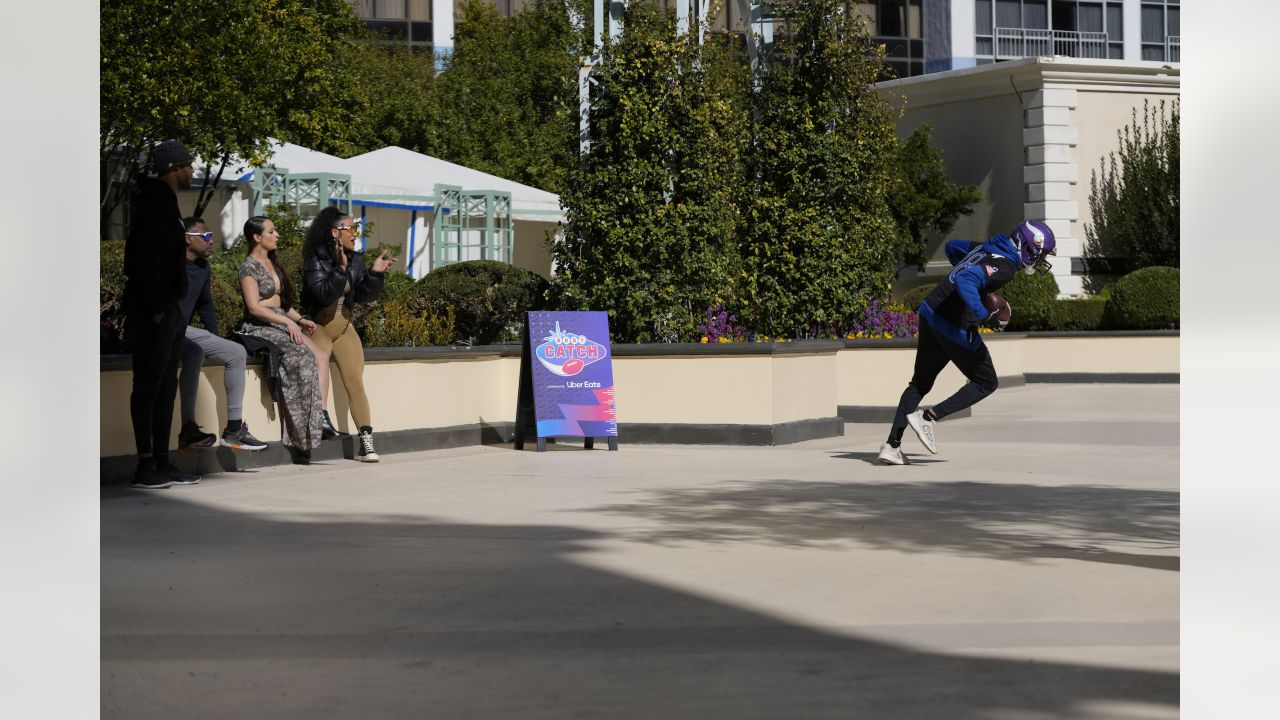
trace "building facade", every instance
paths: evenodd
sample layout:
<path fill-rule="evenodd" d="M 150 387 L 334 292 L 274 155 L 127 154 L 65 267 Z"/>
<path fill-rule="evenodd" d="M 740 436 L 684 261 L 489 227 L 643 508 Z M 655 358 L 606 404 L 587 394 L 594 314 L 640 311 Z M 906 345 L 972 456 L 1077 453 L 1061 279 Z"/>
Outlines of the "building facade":
<path fill-rule="evenodd" d="M 1138 60 L 1180 63 L 1180 0 L 866 0 L 850 4 L 850 10 L 865 18 L 873 41 L 886 47 L 886 76 L 903 78 L 1026 57 L 1057 56 L 1091 59 Z M 451 53 L 453 29 L 458 10 L 453 0 L 348 0 L 366 26 L 387 40 L 441 56 Z M 757 0 L 725 0 L 710 23 L 711 32 L 744 33 L 747 29 L 754 6 L 771 4 Z M 485 0 L 507 17 L 524 9 L 531 0 Z M 678 0 L 651 0 L 664 7 L 675 9 Z M 781 13 L 790 0 L 776 0 L 772 12 Z"/>

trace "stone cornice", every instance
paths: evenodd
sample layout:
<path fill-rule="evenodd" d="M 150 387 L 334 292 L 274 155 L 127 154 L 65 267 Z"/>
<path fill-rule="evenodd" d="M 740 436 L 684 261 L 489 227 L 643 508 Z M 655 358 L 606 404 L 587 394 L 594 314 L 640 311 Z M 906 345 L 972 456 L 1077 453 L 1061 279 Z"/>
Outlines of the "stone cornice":
<path fill-rule="evenodd" d="M 893 105 L 897 106 L 904 102 L 915 108 L 982 98 L 1024 94 L 1049 87 L 1105 91 L 1110 88 L 1129 91 L 1139 88 L 1152 93 L 1178 94 L 1180 90 L 1180 65 L 1146 61 L 1092 60 L 1054 56 L 1050 57 L 1033 57 L 877 83 L 873 86 Z"/>

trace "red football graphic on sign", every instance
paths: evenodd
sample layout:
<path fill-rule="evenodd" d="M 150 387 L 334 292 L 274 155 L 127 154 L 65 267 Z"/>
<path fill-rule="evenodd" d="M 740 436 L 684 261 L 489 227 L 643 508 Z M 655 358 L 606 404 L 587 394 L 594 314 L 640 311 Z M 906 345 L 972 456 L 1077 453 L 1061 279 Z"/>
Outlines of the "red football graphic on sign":
<path fill-rule="evenodd" d="M 574 375 L 580 372 L 584 367 L 584 363 L 582 360 L 574 358 L 566 361 L 561 367 L 564 373 L 568 375 Z"/>

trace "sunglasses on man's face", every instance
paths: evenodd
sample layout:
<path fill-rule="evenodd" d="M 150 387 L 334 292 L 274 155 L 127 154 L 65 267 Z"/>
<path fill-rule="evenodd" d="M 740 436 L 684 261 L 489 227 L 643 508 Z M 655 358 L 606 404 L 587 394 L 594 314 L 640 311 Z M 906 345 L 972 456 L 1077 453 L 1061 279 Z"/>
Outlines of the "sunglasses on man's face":
<path fill-rule="evenodd" d="M 201 233 L 197 232 L 186 232 L 185 235 L 188 236 L 202 237 L 205 242 L 212 242 L 213 236 L 213 232 L 205 232 Z"/>

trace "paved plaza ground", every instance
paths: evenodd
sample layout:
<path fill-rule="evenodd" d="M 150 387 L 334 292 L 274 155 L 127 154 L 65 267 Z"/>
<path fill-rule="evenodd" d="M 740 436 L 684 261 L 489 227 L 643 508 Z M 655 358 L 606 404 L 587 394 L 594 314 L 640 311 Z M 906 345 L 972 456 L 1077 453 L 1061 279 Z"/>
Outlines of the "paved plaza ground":
<path fill-rule="evenodd" d="M 1179 388 L 1175 385 L 1030 385 L 1002 389 L 963 419 L 938 424 L 940 455 L 929 456 L 908 430 L 904 445 L 912 465 L 888 468 L 874 463 L 886 426 L 849 424 L 845 436 L 778 447 L 626 445 L 617 452 L 561 444 L 544 453 L 489 446 L 386 456 L 376 467 L 345 460 L 211 476 L 198 486 L 148 492 L 106 486 L 101 501 L 102 711 L 103 718 L 834 718 L 973 720 L 1149 720 L 1179 715 Z"/>

